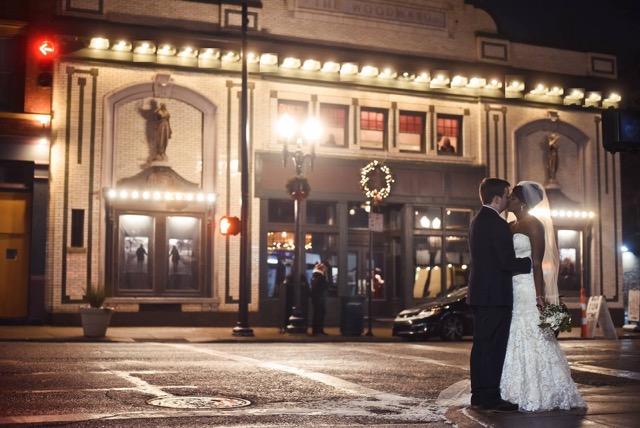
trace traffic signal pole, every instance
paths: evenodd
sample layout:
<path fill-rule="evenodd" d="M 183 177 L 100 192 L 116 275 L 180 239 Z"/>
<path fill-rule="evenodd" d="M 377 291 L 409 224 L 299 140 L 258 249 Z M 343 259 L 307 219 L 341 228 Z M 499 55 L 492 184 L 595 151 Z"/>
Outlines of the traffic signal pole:
<path fill-rule="evenodd" d="M 254 336 L 253 330 L 249 327 L 248 312 L 248 300 L 250 272 L 248 271 L 250 267 L 248 253 L 249 249 L 248 242 L 249 189 L 248 146 L 248 83 L 247 50 L 248 10 L 248 0 L 242 0 L 242 72 L 241 95 L 241 199 L 240 244 L 239 300 L 238 322 L 233 331 L 233 336 Z"/>

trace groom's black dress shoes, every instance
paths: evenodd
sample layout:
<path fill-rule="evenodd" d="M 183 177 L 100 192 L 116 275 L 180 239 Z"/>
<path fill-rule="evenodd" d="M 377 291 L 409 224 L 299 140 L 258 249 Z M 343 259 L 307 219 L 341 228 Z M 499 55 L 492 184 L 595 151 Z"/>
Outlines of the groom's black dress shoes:
<path fill-rule="evenodd" d="M 494 412 L 513 412 L 518 410 L 518 405 L 504 400 L 502 400 L 490 405 L 483 405 L 482 410 Z"/>

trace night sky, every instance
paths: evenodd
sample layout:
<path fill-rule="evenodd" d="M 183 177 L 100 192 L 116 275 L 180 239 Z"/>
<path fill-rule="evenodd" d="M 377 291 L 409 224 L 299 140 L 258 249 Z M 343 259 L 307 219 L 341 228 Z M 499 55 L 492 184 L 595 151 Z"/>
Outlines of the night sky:
<path fill-rule="evenodd" d="M 636 0 L 510 0 L 467 0 L 467 2 L 487 11 L 495 20 L 500 34 L 512 41 L 583 51 L 589 51 L 617 55 L 621 90 L 625 104 L 640 109 L 640 34 L 640 1 Z"/>

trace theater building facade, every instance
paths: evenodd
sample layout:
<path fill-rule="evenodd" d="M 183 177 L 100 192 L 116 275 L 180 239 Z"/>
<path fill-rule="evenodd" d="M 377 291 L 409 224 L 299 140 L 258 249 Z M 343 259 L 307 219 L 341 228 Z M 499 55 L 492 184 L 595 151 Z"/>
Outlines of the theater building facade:
<path fill-rule="evenodd" d="M 249 212 L 250 308 L 252 325 L 277 325 L 282 317 L 282 283 L 291 270 L 294 254 L 294 209 L 284 185 L 295 173 L 291 163 L 283 166 L 283 142 L 275 126 L 284 113 L 301 124 L 309 116 L 320 118 L 325 131 L 314 145 L 313 169 L 304 168 L 312 191 L 299 210 L 309 276 L 315 261 L 325 260 L 332 264 L 327 304 L 329 322 L 337 324 L 342 300 L 366 293 L 369 251 L 368 213 L 373 209 L 383 214 L 382 232 L 373 233 L 372 260 L 382 277 L 373 290 L 373 317 L 390 318 L 402 309 L 466 284 L 469 266 L 468 225 L 479 205 L 477 186 L 484 176 L 541 182 L 549 193 L 561 257 L 560 291 L 569 307 L 578 310 L 581 286 L 590 295 L 605 295 L 615 320 L 621 320 L 623 311 L 621 259 L 618 249 L 621 237 L 619 158 L 602 150 L 601 111 L 619 106 L 622 94 L 616 93 L 616 57 L 512 42 L 500 35 L 490 15 L 460 0 L 440 1 L 276 0 L 249 2 Z M 46 274 L 46 309 L 56 321 L 77 313 L 88 288 L 104 288 L 119 323 L 230 323 L 238 311 L 240 238 L 220 236 L 216 227 L 221 216 L 240 214 L 240 9 L 238 1 L 169 1 L 59 0 L 51 21 L 61 51 L 53 66 L 49 211 Z M 386 163 L 395 178 L 390 195 L 380 206 L 370 207 L 360 187 L 360 169 L 374 159 Z"/>

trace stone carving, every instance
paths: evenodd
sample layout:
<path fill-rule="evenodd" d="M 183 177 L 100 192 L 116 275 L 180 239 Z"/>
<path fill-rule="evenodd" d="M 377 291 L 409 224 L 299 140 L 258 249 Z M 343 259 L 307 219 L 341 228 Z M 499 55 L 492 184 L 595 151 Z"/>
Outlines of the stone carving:
<path fill-rule="evenodd" d="M 547 156 L 546 167 L 547 177 L 546 188 L 559 187 L 556 177 L 559 163 L 559 134 L 552 132 L 547 137 Z"/>
<path fill-rule="evenodd" d="M 149 145 L 149 155 L 146 162 L 142 167 L 146 167 L 154 163 L 167 161 L 166 151 L 169 140 L 172 136 L 172 131 L 170 123 L 170 114 L 164 103 L 160 104 L 154 99 L 149 100 L 149 109 L 143 108 L 143 102 L 139 102 L 138 107 L 139 114 L 143 117 L 146 122 L 145 131 L 148 147 Z"/>
<path fill-rule="evenodd" d="M 172 134 L 170 123 L 170 114 L 163 102 L 155 112 L 158 123 L 156 127 L 155 138 L 155 152 L 156 152 L 154 160 L 158 160 L 162 161 L 167 160 L 166 151 L 169 139 L 171 138 Z"/>

